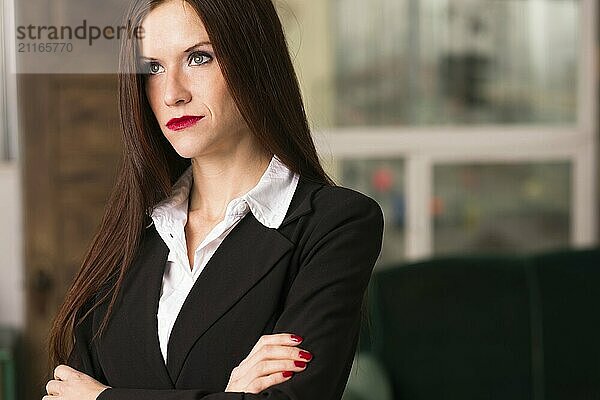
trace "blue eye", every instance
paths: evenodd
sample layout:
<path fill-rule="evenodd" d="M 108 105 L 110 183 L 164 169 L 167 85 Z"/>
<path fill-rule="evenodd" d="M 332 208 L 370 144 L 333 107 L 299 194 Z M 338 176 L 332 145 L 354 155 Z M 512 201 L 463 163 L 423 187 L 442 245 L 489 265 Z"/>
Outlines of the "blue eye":
<path fill-rule="evenodd" d="M 155 62 L 147 62 L 145 66 L 145 73 L 151 75 L 155 75 L 159 73 L 164 71 L 164 69 L 161 70 L 162 66 L 159 63 Z"/>
<path fill-rule="evenodd" d="M 212 56 L 204 52 L 198 51 L 191 53 L 189 57 L 190 65 L 193 65 L 190 63 L 194 62 L 193 66 L 194 65 L 202 65 L 212 60 Z M 206 61 L 201 61 L 206 58 Z"/>
<path fill-rule="evenodd" d="M 192 66 L 196 66 L 203 65 L 211 61 L 214 58 L 209 54 L 201 51 L 197 51 L 190 54 L 188 58 L 188 65 Z M 150 76 L 157 75 L 164 72 L 164 68 L 158 62 L 154 61 L 149 61 L 144 63 L 143 70 L 144 74 Z"/>

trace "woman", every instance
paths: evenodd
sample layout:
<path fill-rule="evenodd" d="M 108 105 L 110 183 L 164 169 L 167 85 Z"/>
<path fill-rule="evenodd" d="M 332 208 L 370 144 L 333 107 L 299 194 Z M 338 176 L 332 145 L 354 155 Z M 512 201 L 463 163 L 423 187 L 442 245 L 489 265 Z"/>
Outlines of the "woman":
<path fill-rule="evenodd" d="M 124 147 L 123 162 L 101 226 L 55 320 L 50 337 L 50 358 L 55 377 L 48 382 L 44 399 L 82 400 L 95 399 L 298 399 L 339 399 L 344 389 L 356 349 L 364 291 L 381 248 L 384 216 L 376 201 L 358 192 L 335 185 L 321 167 L 309 130 L 297 82 L 281 26 L 271 0 L 136 0 L 125 17 L 144 30 L 138 42 L 122 41 L 119 95 Z"/>

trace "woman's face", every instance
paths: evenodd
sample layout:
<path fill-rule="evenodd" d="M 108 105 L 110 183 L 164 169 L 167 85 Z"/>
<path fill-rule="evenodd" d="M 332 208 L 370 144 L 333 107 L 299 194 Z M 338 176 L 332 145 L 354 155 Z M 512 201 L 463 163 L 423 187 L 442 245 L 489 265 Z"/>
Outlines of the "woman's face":
<path fill-rule="evenodd" d="M 148 74 L 145 87 L 148 100 L 164 135 L 179 155 L 185 158 L 193 158 L 208 155 L 221 155 L 233 152 L 243 136 L 249 134 L 249 129 L 237 108 L 229 92 L 202 21 L 193 9 L 183 0 L 170 0 L 163 3 L 150 12 L 142 22 L 143 36 L 140 40 L 141 63 Z M 193 124 L 194 119 L 179 124 L 171 120 L 185 116 L 203 117 Z"/>

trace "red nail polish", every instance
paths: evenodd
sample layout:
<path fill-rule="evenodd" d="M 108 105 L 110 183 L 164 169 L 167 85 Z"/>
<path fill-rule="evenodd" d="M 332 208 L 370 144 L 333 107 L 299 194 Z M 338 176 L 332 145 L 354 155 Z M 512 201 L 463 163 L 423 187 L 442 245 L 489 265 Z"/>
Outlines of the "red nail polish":
<path fill-rule="evenodd" d="M 305 351 L 300 351 L 299 354 L 300 357 L 305 359 L 308 360 L 312 359 L 312 355 L 309 353 Z"/>
<path fill-rule="evenodd" d="M 303 338 L 297 335 L 293 335 L 295 334 L 291 335 L 291 340 L 296 342 L 299 343 L 303 340 Z"/>
<path fill-rule="evenodd" d="M 293 374 L 293 372 L 291 371 L 285 371 L 283 372 L 282 373 L 283 377 L 287 377 L 285 378 L 292 376 Z"/>
<path fill-rule="evenodd" d="M 306 367 L 306 362 L 300 361 L 294 361 L 295 366 L 303 368 Z"/>

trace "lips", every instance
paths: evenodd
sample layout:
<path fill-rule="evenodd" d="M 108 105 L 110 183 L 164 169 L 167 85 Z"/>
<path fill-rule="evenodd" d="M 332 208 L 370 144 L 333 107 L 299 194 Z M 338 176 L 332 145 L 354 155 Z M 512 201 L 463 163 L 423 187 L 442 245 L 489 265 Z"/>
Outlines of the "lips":
<path fill-rule="evenodd" d="M 186 115 L 178 118 L 174 118 L 168 121 L 166 125 L 170 130 L 177 131 L 182 130 L 194 125 L 205 116 L 190 116 Z"/>

